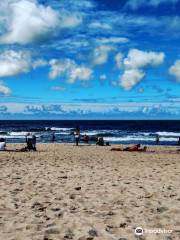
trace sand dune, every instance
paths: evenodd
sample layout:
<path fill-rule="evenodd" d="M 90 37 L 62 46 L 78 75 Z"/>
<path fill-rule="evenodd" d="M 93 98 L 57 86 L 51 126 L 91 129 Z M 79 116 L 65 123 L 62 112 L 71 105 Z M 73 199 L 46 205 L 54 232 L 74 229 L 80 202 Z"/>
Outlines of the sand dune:
<path fill-rule="evenodd" d="M 156 147 L 150 148 L 156 152 L 143 153 L 111 152 L 109 147 L 85 146 L 76 147 L 71 145 L 57 145 L 43 144 L 38 146 L 38 152 L 23 153 L 15 152 L 0 152 L 0 239 L 9 240 L 59 240 L 63 239 L 86 240 L 128 240 L 137 239 L 134 234 L 134 228 L 139 227 L 146 229 L 158 229 L 173 230 L 172 233 L 160 234 L 150 233 L 146 233 L 140 239 L 156 240 L 176 240 L 180 239 L 180 153 L 176 152 L 176 147 Z M 11 145 L 9 149 L 20 149 L 23 145 Z"/>

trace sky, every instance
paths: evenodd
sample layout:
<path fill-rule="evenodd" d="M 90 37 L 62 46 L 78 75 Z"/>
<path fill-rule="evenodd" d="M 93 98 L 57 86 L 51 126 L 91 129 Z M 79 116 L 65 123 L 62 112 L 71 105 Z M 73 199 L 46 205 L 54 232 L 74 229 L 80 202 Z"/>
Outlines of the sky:
<path fill-rule="evenodd" d="M 180 119 L 180 0 L 52 0 L 8 0 L 0 2 L 0 119 L 126 119 Z"/>

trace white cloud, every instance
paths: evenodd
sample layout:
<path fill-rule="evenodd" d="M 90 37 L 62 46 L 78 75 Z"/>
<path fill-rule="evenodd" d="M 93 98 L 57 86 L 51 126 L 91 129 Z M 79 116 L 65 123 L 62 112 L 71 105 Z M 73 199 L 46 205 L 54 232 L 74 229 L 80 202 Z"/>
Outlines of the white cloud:
<path fill-rule="evenodd" d="M 20 51 L 14 52 L 16 51 L 10 50 L 8 50 L 0 54 L 0 77 L 7 77 L 17 75 L 21 73 L 26 73 L 30 70 L 31 64 L 31 57 L 29 53 L 28 52 Z"/>
<path fill-rule="evenodd" d="M 150 52 L 143 51 L 136 49 L 131 49 L 128 54 L 127 58 L 124 59 L 124 64 L 126 69 L 138 68 L 142 68 L 148 65 L 157 66 L 161 64 L 164 60 L 164 53 L 158 53 L 150 51 Z"/>
<path fill-rule="evenodd" d="M 66 59 L 62 61 L 55 59 L 54 59 L 50 61 L 51 68 L 49 73 L 49 77 L 50 79 L 54 79 L 58 77 L 63 75 L 64 76 L 67 78 L 67 82 L 71 84 L 78 80 L 82 81 L 86 81 L 90 79 L 92 75 L 93 71 L 89 68 L 84 66 L 78 66 L 73 60 L 67 59 Z"/>
<path fill-rule="evenodd" d="M 56 59 L 52 59 L 49 64 L 50 64 L 51 68 L 49 74 L 49 78 L 53 80 L 54 79 L 55 79 L 59 76 L 60 76 L 70 69 L 71 69 L 71 68 L 74 64 L 74 62 L 72 60 L 68 59 L 61 61 Z"/>
<path fill-rule="evenodd" d="M 6 4 L 7 5 L 3 4 L 4 8 L 5 9 L 1 8 L 1 11 L 6 11 L 6 24 L 7 32 L 0 39 L 0 43 L 10 44 L 17 43 L 24 44 L 44 38 L 46 38 L 49 33 L 59 25 L 58 13 L 48 6 L 48 7 L 41 5 L 35 0 L 8 0 Z M 2 7 L 1 3 L 0 7 Z"/>
<path fill-rule="evenodd" d="M 122 53 L 119 52 L 115 57 L 115 59 L 116 65 L 118 69 L 121 69 L 123 65 L 123 57 L 124 57 Z"/>
<path fill-rule="evenodd" d="M 0 94 L 5 95 L 10 95 L 11 93 L 10 87 L 9 89 L 5 84 L 4 86 L 4 84 L 1 80 L 0 83 Z"/>
<path fill-rule="evenodd" d="M 42 59 L 38 59 L 34 61 L 32 65 L 33 69 L 35 69 L 39 67 L 43 67 L 48 65 L 48 62 L 46 60 Z"/>
<path fill-rule="evenodd" d="M 145 77 L 145 73 L 143 69 L 148 66 L 157 66 L 163 63 L 165 57 L 164 53 L 160 52 L 161 53 L 149 51 L 151 52 L 142 51 L 137 49 L 131 49 L 128 54 L 127 58 L 125 58 L 122 63 L 122 61 L 121 56 L 115 58 L 120 58 L 121 62 L 118 61 L 119 65 L 123 67 L 124 68 L 124 72 L 122 76 L 120 77 L 119 84 L 121 86 L 126 90 L 130 90 L 137 84 Z M 119 59 L 115 59 L 118 60 L 119 60 Z"/>
<path fill-rule="evenodd" d="M 103 46 L 100 46 L 94 49 L 93 54 L 93 61 L 94 65 L 101 65 L 107 62 L 109 55 L 109 54 L 113 49 L 114 51 L 114 47 L 106 45 L 101 45 Z"/>
<path fill-rule="evenodd" d="M 173 75 L 179 83 L 180 81 L 180 60 L 176 60 L 178 61 L 175 61 L 174 65 L 172 65 L 169 69 L 169 74 Z"/>
<path fill-rule="evenodd" d="M 138 83 L 144 78 L 145 74 L 144 72 L 138 69 L 127 69 L 129 70 L 125 70 L 124 74 L 122 76 L 120 81 L 120 85 L 126 90 L 129 90 Z"/>
<path fill-rule="evenodd" d="M 82 16 L 77 14 L 67 13 L 66 13 L 61 17 L 60 22 L 61 28 L 72 28 L 76 27 L 82 23 Z"/>
<path fill-rule="evenodd" d="M 60 13 L 53 9 L 49 6 L 40 5 L 37 0 L 7 0 L 6 3 L 0 3 L 0 14 L 2 15 L 0 19 L 0 23 L 5 26 L 5 32 L 0 38 L 0 44 L 12 44 L 16 43 L 21 44 L 27 44 L 33 42 L 40 41 L 52 37 L 52 33 L 54 33 L 56 29 L 69 28 L 74 28 L 82 23 L 82 18 L 80 14 L 71 13 L 62 9 L 61 9 Z"/>
<path fill-rule="evenodd" d="M 96 21 L 91 23 L 90 22 L 89 27 L 93 29 L 98 29 L 111 30 L 112 28 L 112 26 L 111 25 L 107 23 L 104 23 Z"/>
<path fill-rule="evenodd" d="M 70 75 L 68 80 L 68 84 L 69 83 L 73 84 L 76 80 L 86 81 L 90 79 L 92 75 L 92 70 L 89 68 L 83 66 L 77 67 L 79 66 L 74 66 L 70 71 Z"/>
<path fill-rule="evenodd" d="M 115 44 L 122 43 L 126 43 L 130 40 L 128 38 L 122 37 L 111 37 L 107 38 L 103 38 L 97 39 L 97 42 L 100 42 L 102 44 L 110 44 L 108 43 Z"/>
<path fill-rule="evenodd" d="M 126 6 L 131 8 L 135 10 L 142 6 L 146 6 L 157 7 L 162 4 L 174 4 L 178 2 L 180 0 L 147 0 L 149 1 L 145 0 L 128 0 L 127 4 L 126 5 Z"/>

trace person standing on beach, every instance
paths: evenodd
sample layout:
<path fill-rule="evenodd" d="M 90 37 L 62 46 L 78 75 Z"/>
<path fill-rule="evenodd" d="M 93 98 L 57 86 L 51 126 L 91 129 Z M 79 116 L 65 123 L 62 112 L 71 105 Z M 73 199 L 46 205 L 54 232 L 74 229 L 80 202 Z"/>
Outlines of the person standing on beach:
<path fill-rule="evenodd" d="M 178 145 L 180 145 L 180 136 L 178 139 Z"/>
<path fill-rule="evenodd" d="M 33 133 L 32 138 L 33 150 L 36 151 L 36 135 L 34 134 Z"/>
<path fill-rule="evenodd" d="M 156 136 L 156 144 L 159 144 L 160 139 L 158 133 Z"/>
<path fill-rule="evenodd" d="M 80 131 L 79 127 L 77 127 L 74 133 L 74 134 L 76 145 L 77 147 L 79 145 L 80 135 Z"/>
<path fill-rule="evenodd" d="M 54 132 L 52 135 L 52 142 L 55 142 L 56 141 L 56 137 Z"/>

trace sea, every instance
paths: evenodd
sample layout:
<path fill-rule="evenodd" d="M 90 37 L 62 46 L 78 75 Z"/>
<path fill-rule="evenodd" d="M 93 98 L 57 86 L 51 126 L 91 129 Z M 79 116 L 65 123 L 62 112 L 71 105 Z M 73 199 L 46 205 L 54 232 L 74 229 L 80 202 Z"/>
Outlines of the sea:
<path fill-rule="evenodd" d="M 115 120 L 63 120 L 33 121 L 6 121 L 2 120 L 0 123 L 0 138 L 6 138 L 7 143 L 24 143 L 27 133 L 31 133 L 35 134 L 37 138 L 37 142 L 42 143 L 52 143 L 54 134 L 56 143 L 74 143 L 74 130 L 77 126 L 80 128 L 81 138 L 83 144 L 83 137 L 85 134 L 89 136 L 90 143 L 95 143 L 97 137 L 103 137 L 105 141 L 111 144 L 137 144 L 137 143 L 149 145 L 155 145 L 157 134 L 159 137 L 159 145 L 177 145 L 180 137 L 180 121 L 170 120 L 156 120 L 152 121 L 144 120 L 133 121 L 131 120 L 127 121 Z"/>

